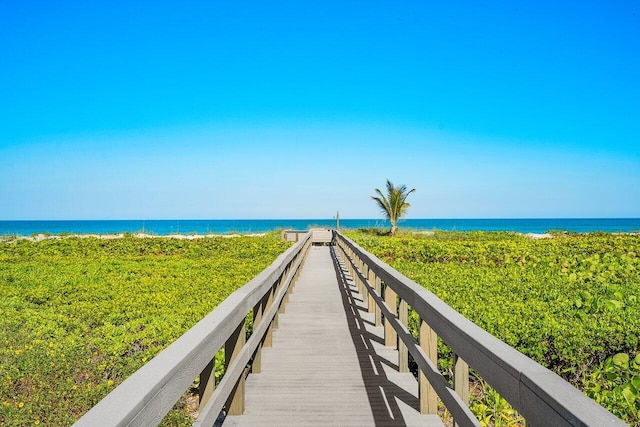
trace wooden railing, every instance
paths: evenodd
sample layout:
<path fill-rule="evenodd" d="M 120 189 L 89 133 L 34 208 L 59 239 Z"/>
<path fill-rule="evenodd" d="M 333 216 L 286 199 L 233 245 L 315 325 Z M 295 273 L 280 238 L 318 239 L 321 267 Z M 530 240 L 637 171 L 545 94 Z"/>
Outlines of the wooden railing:
<path fill-rule="evenodd" d="M 399 359 L 398 364 L 400 372 L 409 372 L 408 359 L 409 353 L 419 368 L 419 392 L 420 412 L 427 414 L 437 414 L 437 396 L 451 414 L 456 424 L 462 426 L 480 426 L 479 422 L 468 408 L 469 392 L 469 367 L 489 384 L 523 416 L 528 426 L 626 426 L 623 422 L 554 373 L 506 344 L 465 318 L 433 294 L 387 265 L 338 232 L 334 232 L 335 249 L 367 302 L 369 313 L 375 313 L 375 325 L 381 326 L 384 318 L 385 345 L 398 348 Z M 454 383 L 453 388 L 438 369 L 437 336 L 451 349 L 453 354 Z M 408 328 L 408 307 L 413 308 L 420 318 L 418 340 L 414 339 Z"/>
<path fill-rule="evenodd" d="M 273 328 L 277 327 L 278 313 L 282 313 L 293 285 L 297 279 L 308 250 L 312 243 L 312 233 L 308 233 L 251 281 L 228 297 L 213 311 L 153 359 L 133 374 L 76 422 L 76 426 L 97 426 L 158 425 L 198 376 L 200 401 L 199 415 L 194 425 L 212 426 L 225 406 L 227 414 L 238 415 L 244 411 L 244 384 L 247 368 L 250 362 L 252 372 L 261 372 L 261 348 L 271 346 Z M 223 346 L 225 351 L 225 373 L 219 384 L 215 385 L 215 355 Z M 253 316 L 253 331 L 246 343 L 245 320 L 249 314 Z"/>

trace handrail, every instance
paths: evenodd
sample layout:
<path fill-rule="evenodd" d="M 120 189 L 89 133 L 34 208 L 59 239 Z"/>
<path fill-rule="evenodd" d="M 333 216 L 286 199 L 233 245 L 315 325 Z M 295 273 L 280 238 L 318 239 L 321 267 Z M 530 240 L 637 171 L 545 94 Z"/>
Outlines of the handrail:
<path fill-rule="evenodd" d="M 368 311 L 376 313 L 376 324 L 380 323 L 381 313 L 385 319 L 385 344 L 395 346 L 398 337 L 399 363 L 400 370 L 407 369 L 408 353 L 412 356 L 420 371 L 420 408 L 422 413 L 436 413 L 435 392 L 452 415 L 457 425 L 466 426 L 476 426 L 480 424 L 467 407 L 469 367 L 473 369 L 518 411 L 530 426 L 626 426 L 626 424 L 556 374 L 516 350 L 468 320 L 432 293 L 392 268 L 339 232 L 334 231 L 334 239 L 337 249 L 368 304 Z M 453 390 L 437 368 L 437 334 L 454 352 L 455 379 Z M 407 327 L 407 306 L 412 307 L 420 317 L 420 331 L 419 342 L 414 339 Z"/>
<path fill-rule="evenodd" d="M 304 237 L 277 258 L 273 263 L 245 285 L 233 293 L 194 326 L 127 379 L 76 422 L 75 426 L 121 426 L 158 425 L 192 383 L 200 375 L 200 414 L 194 425 L 212 425 L 225 405 L 230 414 L 242 413 L 244 406 L 244 374 L 248 363 L 253 356 L 253 371 L 260 371 L 260 353 L 263 346 L 270 347 L 272 330 L 277 326 L 277 313 L 282 313 L 289 293 L 298 275 L 312 241 L 312 233 L 307 233 Z M 215 385 L 215 355 L 224 345 L 226 372 L 219 384 Z M 245 343 L 245 319 L 253 310 L 254 328 L 249 340 Z"/>

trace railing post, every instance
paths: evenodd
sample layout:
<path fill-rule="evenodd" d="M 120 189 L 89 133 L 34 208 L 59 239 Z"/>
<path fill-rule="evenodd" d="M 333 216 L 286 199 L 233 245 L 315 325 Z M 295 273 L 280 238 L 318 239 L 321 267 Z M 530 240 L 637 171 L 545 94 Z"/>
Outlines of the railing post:
<path fill-rule="evenodd" d="M 371 298 L 369 294 L 369 291 L 365 284 L 365 280 L 367 279 L 368 273 L 368 266 L 358 257 L 360 271 L 364 280 L 361 281 L 362 289 L 363 303 L 366 304 L 367 312 L 370 312 L 371 308 L 370 303 Z"/>
<path fill-rule="evenodd" d="M 454 387 L 455 391 L 460 397 L 464 403 L 468 405 L 469 399 L 469 367 L 467 363 L 460 357 L 454 353 Z M 454 426 L 458 426 L 454 418 Z"/>
<path fill-rule="evenodd" d="M 367 294 L 369 295 L 368 302 L 368 312 L 371 313 L 376 313 L 378 310 L 377 304 L 376 304 L 371 291 Z M 366 266 L 367 274 L 367 278 L 370 286 L 375 289 L 375 275 L 368 265 Z"/>
<path fill-rule="evenodd" d="M 384 293 L 385 297 L 385 302 L 392 314 L 392 315 L 397 316 L 397 309 L 396 300 L 397 296 L 390 286 L 385 285 L 385 289 Z M 392 347 L 396 348 L 397 342 L 397 334 L 389 321 L 385 321 L 384 333 L 385 337 L 385 346 Z"/>
<path fill-rule="evenodd" d="M 273 331 L 274 327 L 273 322 L 269 326 L 264 339 L 263 346 L 268 348 L 272 347 L 272 343 Z M 272 306 L 273 302 L 273 294 L 272 289 L 269 289 L 267 293 L 263 298 L 265 299 L 264 306 L 264 311 L 266 311 Z"/>
<path fill-rule="evenodd" d="M 262 322 L 262 318 L 264 311 L 264 300 L 260 300 L 256 305 L 253 310 L 253 325 L 254 331 L 258 325 Z M 261 358 L 262 342 L 258 346 L 253 358 L 252 367 L 252 373 L 261 373 Z"/>
<path fill-rule="evenodd" d="M 376 304 L 375 319 L 375 326 L 378 327 L 382 325 L 382 318 L 381 311 L 380 307 Z M 375 289 L 378 296 L 383 297 L 381 290 L 382 286 L 381 285 L 381 280 L 378 276 L 374 276 L 375 278 Z"/>
<path fill-rule="evenodd" d="M 245 320 L 243 319 L 241 323 L 231 335 L 225 344 L 225 365 L 227 369 L 237 357 L 241 351 L 245 343 L 246 336 L 245 327 Z M 243 371 L 236 385 L 227 402 L 227 415 L 241 415 L 244 411 L 244 394 L 245 376 Z"/>
<path fill-rule="evenodd" d="M 365 298 L 366 294 L 365 295 L 364 285 L 358 273 L 361 272 L 360 261 L 356 254 L 355 259 L 355 274 L 357 278 L 358 287 L 359 293 L 363 298 L 362 298 L 364 303 L 365 302 Z"/>
<path fill-rule="evenodd" d="M 286 268 L 280 279 L 279 278 L 278 283 L 274 291 L 274 295 L 278 293 L 286 281 L 288 276 L 291 272 L 296 259 L 295 257 Z M 277 312 L 280 314 L 285 312 L 285 304 L 286 296 L 282 300 Z"/>
<path fill-rule="evenodd" d="M 358 291 L 362 296 L 363 294 L 362 284 L 361 282 L 359 274 L 358 275 L 359 269 L 359 260 L 356 254 L 354 252 L 353 254 L 354 272 L 357 282 L 358 287 Z"/>
<path fill-rule="evenodd" d="M 355 273 L 355 268 L 353 264 L 353 263 L 349 261 L 349 257 L 353 262 L 353 255 L 350 248 L 346 249 L 347 254 L 347 258 L 345 258 L 345 262 L 347 266 L 349 274 L 352 278 L 352 282 L 358 289 L 359 291 L 359 288 Z"/>
<path fill-rule="evenodd" d="M 275 285 L 271 288 L 272 297 L 275 301 L 275 297 L 277 294 L 282 282 L 285 280 L 286 276 L 286 270 L 283 274 L 278 280 Z M 272 326 L 274 330 L 278 328 L 279 325 L 278 320 L 280 310 L 279 306 L 277 311 L 276 309 L 276 312 L 272 322 Z"/>
<path fill-rule="evenodd" d="M 367 278 L 367 274 L 366 266 L 363 261 L 359 258 L 358 259 L 358 268 L 361 274 L 362 279 L 361 282 L 362 289 L 363 303 L 367 305 L 367 310 L 368 308 L 368 289 L 366 286 L 365 282 Z"/>
<path fill-rule="evenodd" d="M 285 311 L 284 305 L 289 302 L 289 294 L 291 291 L 295 283 L 295 281 L 299 272 L 299 269 L 292 278 L 292 279 L 289 284 L 289 287 L 283 298 L 280 313 L 284 313 Z M 298 254 L 291 262 L 291 268 L 293 268 L 293 266 L 297 261 L 300 254 Z"/>
<path fill-rule="evenodd" d="M 202 408 L 207 402 L 213 393 L 215 389 L 215 354 L 212 359 L 206 366 L 200 374 L 198 391 L 199 393 L 199 408 Z"/>
<path fill-rule="evenodd" d="M 422 370 L 419 371 L 419 390 L 420 410 L 421 414 L 437 414 L 437 395 L 435 391 L 428 381 Z M 420 325 L 419 336 L 420 346 L 429 359 L 437 366 L 437 335 L 424 319 L 420 319 Z"/>
<path fill-rule="evenodd" d="M 398 361 L 399 368 L 399 372 L 404 373 L 409 371 L 408 366 L 408 349 L 403 340 L 398 340 L 398 349 L 399 363 Z M 400 322 L 406 327 L 408 326 L 408 307 L 407 302 L 401 298 L 399 306 L 399 314 L 398 314 Z"/>

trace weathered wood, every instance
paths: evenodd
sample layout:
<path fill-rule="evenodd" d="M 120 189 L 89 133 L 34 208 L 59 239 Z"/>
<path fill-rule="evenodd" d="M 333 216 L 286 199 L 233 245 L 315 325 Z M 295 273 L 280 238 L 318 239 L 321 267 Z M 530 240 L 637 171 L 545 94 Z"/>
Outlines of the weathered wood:
<path fill-rule="evenodd" d="M 606 425 L 625 426 L 620 420 L 556 375 L 469 321 L 430 292 L 401 274 L 358 246 L 347 238 L 336 232 L 337 241 L 362 258 L 386 286 L 390 287 L 417 312 L 455 353 L 459 355 L 485 380 L 499 392 L 531 424 L 530 420 L 537 420 L 533 425 L 582 425 L 589 426 Z M 439 390 L 440 375 L 431 369 L 431 363 L 426 356 L 420 357 L 424 353 L 416 344 L 416 348 L 408 347 L 410 352 L 435 389 Z M 458 401 L 460 396 L 450 396 L 445 389 L 437 392 L 443 403 L 449 408 L 447 400 Z M 462 414 L 456 415 L 450 410 L 460 424 L 477 425 L 472 419 L 462 419 Z M 469 410 L 460 406 L 459 410 L 465 413 Z"/>
<path fill-rule="evenodd" d="M 467 363 L 460 357 L 454 353 L 453 357 L 454 375 L 454 388 L 456 392 L 460 397 L 463 402 L 468 406 L 469 400 L 469 367 Z M 457 426 L 459 425 L 456 421 L 453 425 Z"/>
<path fill-rule="evenodd" d="M 407 327 L 399 321 L 395 314 L 393 316 L 391 308 L 377 295 L 374 298 L 376 303 L 381 309 L 383 314 L 388 321 L 393 330 L 397 332 L 398 341 L 404 343 L 420 369 L 425 375 L 445 406 L 454 418 L 459 420 L 459 424 L 466 427 L 468 426 L 478 427 L 481 425 L 471 412 L 467 406 L 449 385 L 448 381 L 444 377 L 439 371 L 436 364 L 433 363 L 414 339 Z M 396 312 L 395 299 L 394 301 L 393 311 Z"/>
<path fill-rule="evenodd" d="M 244 319 L 237 328 L 231 335 L 225 344 L 225 366 L 229 367 L 234 361 L 237 358 L 245 343 L 246 334 L 245 327 L 245 323 Z M 244 394 L 245 388 L 245 379 L 244 375 L 241 375 L 232 393 L 227 402 L 227 412 L 231 415 L 241 415 L 244 411 L 244 404 L 245 398 Z"/>
<path fill-rule="evenodd" d="M 215 389 L 215 354 L 214 357 L 209 364 L 207 364 L 201 373 L 199 379 L 199 385 L 198 389 L 199 393 L 199 407 L 202 408 L 207 402 L 211 397 Z"/>
<path fill-rule="evenodd" d="M 420 409 L 421 413 L 426 414 L 437 414 L 437 395 L 434 389 L 429 382 L 422 369 L 419 373 Z M 431 362 L 437 367 L 437 336 L 435 333 L 423 319 L 421 318 L 419 334 L 420 347 L 425 353 Z"/>
<path fill-rule="evenodd" d="M 467 405 L 469 401 L 469 367 L 467 363 L 460 357 L 454 353 L 454 387 L 456 392 L 462 399 Z"/>
<path fill-rule="evenodd" d="M 263 320 L 258 327 L 254 329 L 253 333 L 234 361 L 227 368 L 225 375 L 217 386 L 216 390 L 209 401 L 201 408 L 200 413 L 193 427 L 208 426 L 213 425 L 226 402 L 226 396 L 230 396 L 234 391 L 236 383 L 240 376 L 245 374 L 245 367 L 249 362 L 251 356 L 260 344 L 274 318 L 277 314 L 278 304 L 282 300 L 290 285 L 291 277 L 285 279 L 274 298 L 274 302 L 269 309 L 264 312 L 263 316 Z M 298 269 L 301 263 L 297 260 L 295 264 Z"/>
<path fill-rule="evenodd" d="M 277 284 L 273 291 L 275 295 L 278 291 L 279 291 L 282 285 L 282 283 L 286 281 L 289 277 L 289 275 L 292 275 L 291 267 L 290 267 L 285 270 L 281 279 Z M 281 314 L 285 312 L 285 306 L 286 294 L 285 297 L 281 303 L 279 307 L 278 314 Z M 277 316 L 275 322 L 275 326 L 277 329 L 278 325 Z"/>
<path fill-rule="evenodd" d="M 408 348 L 404 342 L 401 341 L 398 343 L 399 357 L 398 363 L 400 372 L 408 372 Z M 399 306 L 399 319 L 402 324 L 406 327 L 408 327 L 408 307 L 406 301 L 401 300 Z"/>
<path fill-rule="evenodd" d="M 376 303 L 375 305 L 375 326 L 378 327 L 382 325 L 382 320 L 381 311 L 378 305 Z M 375 292 L 378 296 L 382 296 L 381 291 L 382 287 L 381 285 L 381 281 L 379 277 L 375 276 L 375 272 L 374 274 L 372 269 L 371 271 L 373 276 L 374 276 L 375 280 Z"/>
<path fill-rule="evenodd" d="M 385 345 L 396 348 L 397 344 L 397 334 L 395 330 L 389 321 L 388 316 L 385 316 L 385 323 L 384 332 Z M 385 285 L 384 296 L 386 305 L 388 306 L 391 312 L 391 316 L 397 316 L 397 305 L 396 307 L 397 299 L 397 295 L 393 289 L 389 286 L 387 286 L 385 281 Z"/>
<path fill-rule="evenodd" d="M 312 234 L 312 243 L 327 243 L 331 242 L 333 238 L 333 234 L 331 229 L 312 228 L 310 231 Z"/>
<path fill-rule="evenodd" d="M 272 346 L 272 338 L 274 327 L 273 323 L 271 323 L 268 328 L 268 330 L 264 339 L 263 346 L 263 347 L 267 347 L 267 348 Z M 265 311 L 270 309 L 273 303 L 274 295 L 273 297 L 273 292 L 269 291 L 265 297 L 266 298 L 265 305 Z"/>
<path fill-rule="evenodd" d="M 406 425 L 443 426 L 437 416 L 424 416 L 418 412 L 417 382 L 411 373 L 400 374 L 393 368 L 398 353 L 381 345 L 382 329 L 373 327 L 373 316 L 363 311 L 364 305 L 354 285 L 349 292 L 339 286 L 330 256 L 330 249 L 326 247 L 313 247 L 289 303 L 286 314 L 282 316 L 279 330 L 274 335 L 274 348 L 265 349 L 263 357 L 263 373 L 247 377 L 246 407 L 244 415 L 226 417 L 224 426 L 276 425 L 281 426 L 376 425 L 385 426 Z"/>
<path fill-rule="evenodd" d="M 265 307 L 264 299 L 254 306 L 253 315 L 253 324 L 254 328 L 258 327 L 262 321 L 263 314 Z M 257 349 L 254 355 L 251 368 L 252 373 L 261 373 L 261 362 L 262 348 L 262 344 L 260 344 Z"/>
<path fill-rule="evenodd" d="M 291 289 L 295 284 L 296 276 L 294 275 L 293 279 L 287 292 L 284 297 L 282 304 L 284 306 L 288 303 L 289 299 L 289 294 L 290 296 Z M 283 313 L 285 312 L 285 308 L 283 307 L 281 313 Z"/>
<path fill-rule="evenodd" d="M 354 277 L 358 286 L 358 291 L 362 297 L 363 302 L 366 304 L 368 300 L 367 291 L 366 293 L 364 282 L 362 275 L 363 268 L 363 264 L 359 258 L 355 254 L 355 262 Z"/>
<path fill-rule="evenodd" d="M 344 256 L 349 256 L 351 260 L 353 260 L 354 261 L 347 264 L 348 273 L 354 285 L 356 286 L 358 293 L 360 293 L 360 282 L 357 276 L 356 271 L 357 270 L 354 252 L 352 251 Z"/>
<path fill-rule="evenodd" d="M 375 314 L 379 310 L 376 304 L 375 303 L 373 296 L 370 294 L 373 292 L 367 292 L 369 293 L 368 302 L 368 311 L 369 313 L 373 313 Z M 375 275 L 372 270 L 370 270 L 367 265 L 365 268 L 366 272 L 367 279 L 372 288 L 375 290 L 375 279 L 376 281 Z"/>
<path fill-rule="evenodd" d="M 275 295 L 277 294 L 280 287 L 280 283 L 287 277 L 287 271 L 284 272 L 282 277 L 272 288 L 271 292 L 274 296 L 274 305 L 277 305 L 278 309 L 277 313 L 272 322 L 272 327 L 274 330 L 278 328 L 279 324 L 278 318 L 279 320 L 280 306 L 280 302 L 275 303 Z"/>
<path fill-rule="evenodd" d="M 283 240 L 291 242 L 297 242 L 310 232 L 306 230 L 285 230 L 282 232 L 282 236 Z"/>

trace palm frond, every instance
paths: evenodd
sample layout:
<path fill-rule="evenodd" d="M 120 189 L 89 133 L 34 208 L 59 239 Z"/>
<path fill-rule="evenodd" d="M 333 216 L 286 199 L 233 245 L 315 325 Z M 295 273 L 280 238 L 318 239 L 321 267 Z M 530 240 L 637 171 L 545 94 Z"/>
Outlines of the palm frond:
<path fill-rule="evenodd" d="M 388 219 L 388 213 L 390 210 L 390 205 L 388 200 L 385 196 L 380 190 L 376 188 L 375 190 L 378 194 L 378 196 L 371 196 L 372 199 L 375 200 L 379 207 L 382 213 L 386 215 Z"/>
<path fill-rule="evenodd" d="M 387 195 L 383 194 L 381 190 L 377 188 L 373 190 L 377 193 L 377 196 L 371 196 L 373 200 L 375 200 L 382 212 L 390 222 L 393 230 L 398 220 L 405 215 L 410 205 L 406 200 L 411 193 L 415 191 L 415 188 L 408 191 L 406 185 L 402 185 L 397 187 L 388 179 L 386 181 L 386 185 Z"/>

